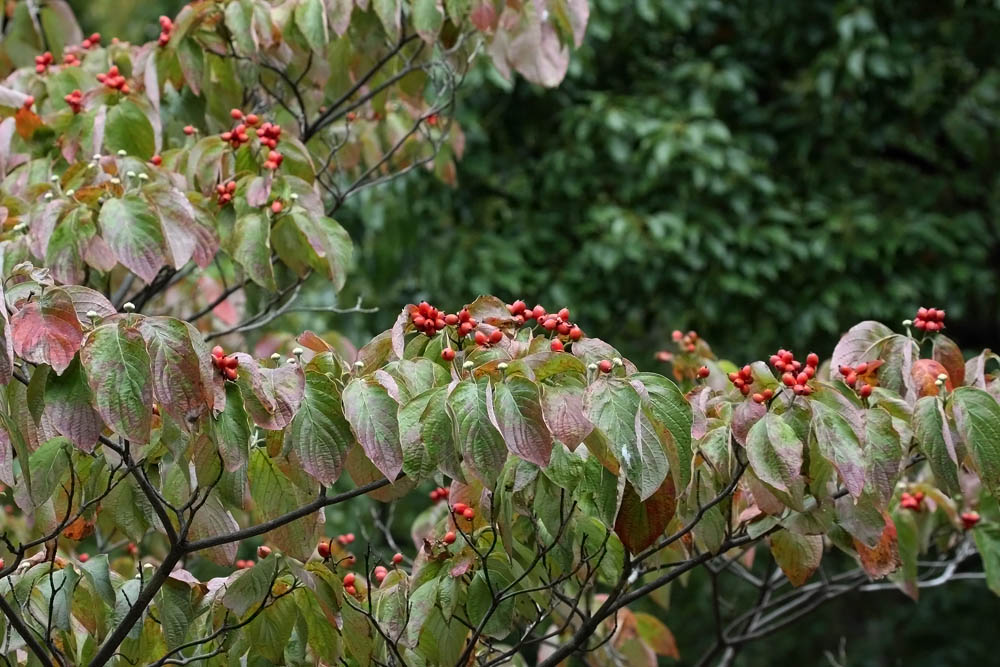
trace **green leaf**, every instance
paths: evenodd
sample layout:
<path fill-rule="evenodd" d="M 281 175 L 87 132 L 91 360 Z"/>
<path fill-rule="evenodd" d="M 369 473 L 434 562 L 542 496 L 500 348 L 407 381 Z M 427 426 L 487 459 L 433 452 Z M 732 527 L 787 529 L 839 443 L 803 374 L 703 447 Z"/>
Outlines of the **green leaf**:
<path fill-rule="evenodd" d="M 455 426 L 458 447 L 466 462 L 471 464 L 474 473 L 486 487 L 494 488 L 507 458 L 507 448 L 502 436 L 489 417 L 489 407 L 492 401 L 492 388 L 488 378 L 475 379 L 467 378 L 457 384 L 448 398 L 447 405 Z"/>
<path fill-rule="evenodd" d="M 191 589 L 188 584 L 168 579 L 157 594 L 156 599 L 157 614 L 162 630 L 163 639 L 168 649 L 173 649 L 184 643 L 194 619 L 191 607 Z"/>
<path fill-rule="evenodd" d="M 691 480 L 691 469 L 693 454 L 691 438 L 692 414 L 691 405 L 677 385 L 665 377 L 651 373 L 637 373 L 629 377 L 634 387 L 636 382 L 641 383 L 645 393 L 640 391 L 646 416 L 659 425 L 658 431 L 663 434 L 663 427 L 669 434 L 670 438 L 663 438 L 676 488 L 686 490 Z"/>
<path fill-rule="evenodd" d="M 937 484 L 941 489 L 950 495 L 954 495 L 960 493 L 957 464 L 952 457 L 954 445 L 951 441 L 952 433 L 936 396 L 926 396 L 918 400 L 913 410 L 912 425 L 914 437 L 927 459 Z"/>
<path fill-rule="evenodd" d="M 986 577 L 987 584 L 991 591 L 1000 597 L 1000 528 L 995 524 L 980 524 L 974 528 L 973 533 L 976 545 L 980 555 Z"/>
<path fill-rule="evenodd" d="M 129 323 L 131 318 L 127 317 L 99 326 L 88 334 L 81 349 L 81 358 L 95 402 L 97 410 L 105 422 L 117 435 L 137 443 L 145 443 L 149 441 L 152 412 L 152 377 L 150 369 L 151 364 L 140 331 Z"/>
<path fill-rule="evenodd" d="M 794 429 L 778 415 L 772 412 L 768 412 L 752 426 L 747 436 L 746 451 L 750 465 L 759 479 L 770 487 L 772 492 L 779 496 L 789 507 L 800 511 L 804 511 L 803 500 L 805 481 L 802 475 L 803 457 L 803 444 L 796 435 Z"/>
<path fill-rule="evenodd" d="M 128 194 L 120 198 L 109 198 L 101 208 L 98 220 L 103 238 L 114 253 L 120 263 L 148 284 L 152 282 L 161 268 L 167 264 L 167 250 L 166 241 L 160 221 L 146 201 L 133 194 Z"/>
<path fill-rule="evenodd" d="M 255 513 L 260 520 L 270 520 L 308 504 L 315 497 L 312 489 L 305 491 L 291 482 L 296 472 L 292 466 L 282 466 L 278 460 L 269 457 L 265 449 L 257 448 L 252 451 L 248 475 L 250 494 L 255 500 Z M 301 520 L 286 524 L 270 532 L 267 539 L 286 554 L 296 558 L 306 559 L 315 547 L 323 515 L 315 513 Z"/>
<path fill-rule="evenodd" d="M 894 492 L 896 482 L 902 470 L 904 452 L 899 435 L 893 427 L 892 418 L 887 411 L 878 406 L 865 411 L 865 440 L 864 451 L 866 484 L 873 489 L 883 508 L 887 506 Z"/>
<path fill-rule="evenodd" d="M 155 153 L 155 138 L 153 128 L 147 116 L 138 105 L 129 100 L 123 100 L 108 110 L 105 128 L 105 143 L 111 153 L 123 149 L 131 156 L 147 161 Z"/>
<path fill-rule="evenodd" d="M 624 467 L 626 477 L 638 494 L 641 501 L 649 498 L 660 488 L 669 471 L 669 465 L 665 450 L 649 421 L 640 411 L 641 399 L 635 388 L 626 381 L 614 379 L 599 379 L 589 386 L 585 395 L 585 410 L 587 419 L 603 432 L 614 449 L 614 454 Z"/>
<path fill-rule="evenodd" d="M 439 580 L 433 577 L 421 585 L 413 592 L 408 601 L 409 614 L 404 639 L 406 645 L 412 648 L 416 646 L 419 640 L 419 636 L 436 604 L 438 596 Z"/>
<path fill-rule="evenodd" d="M 107 554 L 99 554 L 90 558 L 87 562 L 78 564 L 84 575 L 90 582 L 94 590 L 109 606 L 113 606 L 115 602 L 115 593 L 111 583 L 108 560 Z"/>
<path fill-rule="evenodd" d="M 493 407 L 496 424 L 510 451 L 521 458 L 543 467 L 548 466 L 553 446 L 553 438 L 544 420 L 542 408 L 540 403 L 538 386 L 526 378 L 519 376 L 512 376 L 494 387 Z"/>
<path fill-rule="evenodd" d="M 214 397 L 214 388 L 212 382 L 212 368 L 203 351 L 195 348 L 195 341 L 202 342 L 202 336 L 191 324 L 169 317 L 145 317 L 138 327 L 146 343 L 152 366 L 153 394 L 161 409 L 181 424 L 189 425 L 195 422 L 210 409 Z"/>
<path fill-rule="evenodd" d="M 334 291 L 340 291 L 345 283 L 347 272 L 350 267 L 352 255 L 352 244 L 349 234 L 340 224 L 331 218 L 323 216 L 316 217 L 305 215 L 299 212 L 293 212 L 292 217 L 298 227 L 308 240 L 313 250 L 319 258 L 326 260 L 327 268 L 327 276 L 331 280 Z"/>
<path fill-rule="evenodd" d="M 482 570 L 477 571 L 469 587 L 466 602 L 466 610 L 468 619 L 475 628 L 488 617 L 483 628 L 483 635 L 501 639 L 510 633 L 514 615 L 515 600 L 509 597 L 494 607 L 493 596 L 503 590 L 515 580 L 503 556 L 490 556 L 486 562 L 490 573 L 488 582 Z"/>
<path fill-rule="evenodd" d="M 74 358 L 62 375 L 48 374 L 45 394 L 46 412 L 58 432 L 72 441 L 74 445 L 88 453 L 92 451 L 104 427 L 102 419 L 92 406 L 93 398 L 80 362 L 78 358 Z"/>
<path fill-rule="evenodd" d="M 218 448 L 226 468 L 231 472 L 247 466 L 249 457 L 249 444 L 252 437 L 249 418 L 246 411 L 242 394 L 239 385 L 228 381 L 225 385 L 226 402 L 225 407 L 213 420 L 213 430 Z"/>
<path fill-rule="evenodd" d="M 56 437 L 44 443 L 30 455 L 31 498 L 35 507 L 40 506 L 51 498 L 60 484 L 70 465 L 70 458 L 69 454 L 71 445 L 65 437 Z"/>
<path fill-rule="evenodd" d="M 373 381 L 361 378 L 354 378 L 345 388 L 343 394 L 344 413 L 357 440 L 370 460 L 387 479 L 394 481 L 402 469 L 403 464 L 398 422 L 396 416 L 398 405 L 383 386 Z"/>
<path fill-rule="evenodd" d="M 284 663 L 284 652 L 291 636 L 298 615 L 295 602 L 289 594 L 275 600 L 265 608 L 263 612 L 247 627 L 245 635 L 250 639 L 251 653 L 257 653 L 275 665 Z"/>
<path fill-rule="evenodd" d="M 10 319 L 12 335 L 13 353 L 33 364 L 49 364 L 59 375 L 69 366 L 81 344 L 83 333 L 72 299 L 66 290 L 56 287 L 49 287 L 40 295 L 22 306 Z"/>
<path fill-rule="evenodd" d="M 276 431 L 282 430 L 291 422 L 301 403 L 305 387 L 305 376 L 298 364 L 283 364 L 275 368 L 271 368 L 258 365 L 252 357 L 243 353 L 236 353 L 239 364 L 239 375 L 237 381 L 241 389 L 246 409 L 256 425 L 264 429 Z"/>
<path fill-rule="evenodd" d="M 958 387 L 953 394 L 953 402 L 958 429 L 969 449 L 983 483 L 993 496 L 1000 497 L 1000 405 L 995 397 L 983 390 L 973 387 Z"/>
<path fill-rule="evenodd" d="M 251 569 L 239 570 L 230 577 L 236 580 L 228 583 L 222 599 L 225 607 L 235 613 L 237 617 L 242 617 L 253 608 L 260 606 L 271 589 L 272 582 L 275 578 L 280 557 L 273 555 L 258 561 Z"/>
<path fill-rule="evenodd" d="M 271 259 L 270 234 L 269 221 L 263 214 L 255 212 L 238 217 L 233 231 L 232 240 L 233 248 L 232 253 L 234 260 L 240 264 L 253 282 L 270 291 L 275 291 L 276 287 Z"/>
<path fill-rule="evenodd" d="M 342 472 L 347 453 L 354 441 L 350 426 L 344 415 L 339 387 L 328 374 L 307 369 L 305 376 L 305 391 L 303 399 L 285 434 L 285 446 L 296 453 L 306 472 L 323 485 L 331 485 L 337 480 Z"/>
<path fill-rule="evenodd" d="M 309 47 L 315 51 L 322 50 L 328 39 L 328 35 L 325 16 L 325 11 L 322 0 L 300 0 L 294 11 L 295 24 L 302 33 Z"/>
<path fill-rule="evenodd" d="M 803 586 L 819 566 L 823 552 L 823 537 L 819 535 L 799 535 L 785 530 L 781 530 L 768 537 L 771 553 L 775 560 L 794 587 Z"/>
<path fill-rule="evenodd" d="M 818 449 L 823 458 L 832 464 L 839 474 L 842 481 L 852 496 L 856 498 L 860 496 L 865 484 L 864 457 L 858 437 L 846 419 L 829 407 L 818 401 L 812 401 L 813 412 L 812 427 L 815 434 Z"/>
<path fill-rule="evenodd" d="M 414 28 L 423 40 L 429 43 L 433 43 L 443 23 L 444 19 L 443 13 L 439 7 L 439 0 L 413 0 L 412 19 Z"/>
<path fill-rule="evenodd" d="M 372 5 L 386 32 L 390 39 L 394 40 L 398 39 L 401 27 L 401 4 L 400 0 L 372 0 Z"/>

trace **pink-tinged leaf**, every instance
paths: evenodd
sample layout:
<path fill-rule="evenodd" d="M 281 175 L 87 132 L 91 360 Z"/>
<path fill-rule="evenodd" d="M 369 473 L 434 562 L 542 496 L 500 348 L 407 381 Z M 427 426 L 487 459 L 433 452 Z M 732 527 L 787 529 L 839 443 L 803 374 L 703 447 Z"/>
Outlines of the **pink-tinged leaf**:
<path fill-rule="evenodd" d="M 494 386 L 494 392 L 492 408 L 496 426 L 503 437 L 509 450 L 519 457 L 542 467 L 548 467 L 553 445 L 553 437 L 544 420 L 538 386 L 526 378 L 519 376 L 513 376 Z"/>
<path fill-rule="evenodd" d="M 869 320 L 860 323 L 851 328 L 840 340 L 834 349 L 831 360 L 831 368 L 835 370 L 844 365 L 853 367 L 862 362 L 874 361 L 878 355 L 878 343 L 894 334 L 888 327 L 881 323 Z"/>
<path fill-rule="evenodd" d="M 162 410 L 180 424 L 191 425 L 209 411 L 214 403 L 211 383 L 206 384 L 201 362 L 211 363 L 199 357 L 192 340 L 199 340 L 203 337 L 192 325 L 170 317 L 146 317 L 140 324 L 139 328 L 146 343 L 150 358 L 154 398 Z"/>
<path fill-rule="evenodd" d="M 326 0 L 327 19 L 332 30 L 339 36 L 343 36 L 346 32 L 350 24 L 353 7 L 353 0 Z"/>
<path fill-rule="evenodd" d="M 143 189 L 143 194 L 149 202 L 154 212 L 158 215 L 169 253 L 172 266 L 179 269 L 191 259 L 201 239 L 196 229 L 195 212 L 194 208 L 185 195 L 177 189 L 164 184 L 154 184 Z"/>
<path fill-rule="evenodd" d="M 477 5 L 469 14 L 469 19 L 476 28 L 481 32 L 487 32 L 492 30 L 495 25 L 497 17 L 492 1 L 488 0 L 478 0 Z"/>
<path fill-rule="evenodd" d="M 507 448 L 502 437 L 490 417 L 493 399 L 493 392 L 488 378 L 476 380 L 469 378 L 457 383 L 448 397 L 447 408 L 454 422 L 458 448 L 467 464 L 471 466 L 474 475 L 487 487 L 494 487 L 507 459 Z"/>
<path fill-rule="evenodd" d="M 800 511 L 805 510 L 802 505 L 805 483 L 802 473 L 804 454 L 804 446 L 792 427 L 780 416 L 768 411 L 764 417 L 751 428 L 746 441 L 746 454 L 751 467 L 760 480 L 771 487 L 769 491 L 780 496 L 784 503 Z"/>
<path fill-rule="evenodd" d="M 565 445 L 571 450 L 575 450 L 593 430 L 594 426 L 586 417 L 584 413 L 584 391 L 581 387 L 550 385 L 542 385 L 541 396 L 541 404 L 544 418 L 553 436 Z"/>
<path fill-rule="evenodd" d="M 733 436 L 740 445 L 746 446 L 748 434 L 753 426 L 767 413 L 767 408 L 764 404 L 760 404 L 747 400 L 739 403 L 734 407 L 731 425 Z"/>
<path fill-rule="evenodd" d="M 501 58 L 507 66 L 512 67 L 529 81 L 548 87 L 553 87 L 559 84 L 565 76 L 569 62 L 569 49 L 562 44 L 554 27 L 549 20 L 542 21 L 540 14 L 545 9 L 536 3 L 533 7 L 519 16 L 516 9 L 507 7 L 501 16 L 499 29 L 489 50 L 495 62 Z"/>
<path fill-rule="evenodd" d="M 83 256 L 86 263 L 92 267 L 104 272 L 110 272 L 117 264 L 117 260 L 114 253 L 103 238 L 99 236 L 92 236 L 83 251 Z"/>
<path fill-rule="evenodd" d="M 347 458 L 345 462 L 345 469 L 356 486 L 361 486 L 387 478 L 367 457 L 363 448 L 360 444 L 354 443 L 348 452 Z M 404 477 L 390 484 L 366 493 L 365 496 L 380 502 L 392 502 L 405 497 L 415 488 L 417 481 L 408 477 Z"/>
<path fill-rule="evenodd" d="M 338 479 L 343 469 L 347 454 L 354 442 L 354 438 L 350 425 L 344 415 L 339 388 L 327 374 L 309 370 L 305 376 L 305 394 L 300 407 L 285 433 L 284 445 L 298 455 L 304 470 L 321 484 L 331 485 Z"/>
<path fill-rule="evenodd" d="M 71 205 L 67 199 L 54 199 L 30 215 L 30 233 L 29 237 L 32 254 L 40 258 L 46 257 L 50 239 L 61 217 L 68 211 Z"/>
<path fill-rule="evenodd" d="M 566 0 L 565 4 L 573 34 L 574 44 L 578 49 L 582 44 L 590 14 L 588 0 Z"/>
<path fill-rule="evenodd" d="M 823 553 L 823 537 L 819 535 L 799 535 L 782 529 L 768 538 L 771 554 L 793 586 L 798 587 L 806 583 L 819 566 Z"/>
<path fill-rule="evenodd" d="M 45 393 L 45 410 L 58 433 L 64 436 L 80 449 L 88 453 L 92 451 L 104 427 L 104 422 L 92 406 L 93 398 L 80 362 L 76 358 L 61 376 L 49 373 Z"/>
<path fill-rule="evenodd" d="M 9 320 L 7 315 L 6 298 L 3 292 L 3 288 L 2 281 L 0 281 L 0 384 L 7 385 L 12 378 L 14 357 L 13 338 Z"/>
<path fill-rule="evenodd" d="M 645 501 L 641 500 L 631 485 L 627 483 L 615 524 L 615 532 L 630 553 L 637 554 L 653 544 L 664 532 L 676 510 L 676 496 L 672 477 L 667 477 L 660 488 Z"/>
<path fill-rule="evenodd" d="M 225 509 L 214 493 L 195 515 L 191 523 L 189 538 L 193 541 L 229 534 L 239 529 L 239 525 L 229 511 Z M 238 552 L 239 543 L 234 541 L 206 549 L 198 553 L 215 564 L 227 567 L 231 566 Z"/>
<path fill-rule="evenodd" d="M 653 615 L 639 612 L 634 614 L 637 627 L 637 631 L 640 638 L 658 655 L 680 660 L 679 651 L 674 636 L 668 627 Z"/>
<path fill-rule="evenodd" d="M 344 413 L 356 438 L 371 461 L 385 477 L 391 481 L 396 478 L 402 469 L 403 461 L 396 414 L 398 409 L 398 404 L 380 384 L 361 378 L 355 378 L 343 390 L 343 403 Z"/>
<path fill-rule="evenodd" d="M 945 387 L 950 393 L 954 388 L 954 384 L 945 366 L 933 359 L 919 359 L 912 364 L 911 375 L 918 397 L 938 395 L 939 389 L 936 383 L 940 375 L 946 376 Z M 962 370 L 964 377 L 964 366 Z"/>
<path fill-rule="evenodd" d="M 617 357 L 623 359 L 626 374 L 630 375 L 636 372 L 636 367 L 632 362 L 624 358 L 617 350 L 607 343 L 600 339 L 587 337 L 573 343 L 572 348 L 572 353 L 586 364 L 594 363 L 598 363 L 603 360 L 611 360 Z"/>
<path fill-rule="evenodd" d="M 276 290 L 273 268 L 271 261 L 270 234 L 269 222 L 265 216 L 256 212 L 239 217 L 234 227 L 232 239 L 232 256 L 244 269 L 251 280 L 266 289 L 272 291 Z"/>
<path fill-rule="evenodd" d="M 247 204 L 251 207 L 257 208 L 266 204 L 270 196 L 272 183 L 273 179 L 269 176 L 259 176 L 253 178 L 248 185 L 246 191 L 246 196 Z"/>
<path fill-rule="evenodd" d="M 870 548 L 856 538 L 853 541 L 861 562 L 862 566 L 868 575 L 873 578 L 882 578 L 895 571 L 901 564 L 898 548 L 898 540 L 896 527 L 888 513 L 883 511 L 885 524 L 881 538 L 875 548 Z"/>
<path fill-rule="evenodd" d="M 843 483 L 853 497 L 858 498 L 861 494 L 865 483 L 864 460 L 860 442 L 854 430 L 845 418 L 832 409 L 817 401 L 812 401 L 813 414 L 812 425 L 820 454 L 836 468 Z"/>
<path fill-rule="evenodd" d="M 961 350 L 955 342 L 942 334 L 938 334 L 934 337 L 932 357 L 944 367 L 950 379 L 954 386 L 960 386 L 965 384 L 965 360 Z"/>
<path fill-rule="evenodd" d="M 243 353 L 238 353 L 234 356 L 239 360 L 238 379 L 247 409 L 256 425 L 264 429 L 271 430 L 282 430 L 290 423 L 300 405 L 305 387 L 305 378 L 301 368 L 296 365 L 283 364 L 275 368 L 260 367 L 253 358 Z"/>
<path fill-rule="evenodd" d="M 397 359 L 403 359 L 405 347 L 404 329 L 410 320 L 410 309 L 413 305 L 409 304 L 402 309 L 391 330 L 391 335 L 392 349 Z"/>
<path fill-rule="evenodd" d="M 88 334 L 81 349 L 81 361 L 94 397 L 96 409 L 106 423 L 117 435 L 137 443 L 147 443 L 149 439 L 152 416 L 153 380 L 150 369 L 151 364 L 143 338 L 138 328 L 130 323 L 131 318 L 121 318 L 116 321 L 99 326 Z"/>
<path fill-rule="evenodd" d="M 102 294 L 90 288 L 80 285 L 66 285 L 60 288 L 67 292 L 72 300 L 78 320 L 83 324 L 88 324 L 90 320 L 87 314 L 91 311 L 96 312 L 100 318 L 112 317 L 118 313 L 109 300 Z"/>
<path fill-rule="evenodd" d="M 32 363 L 48 363 L 59 375 L 68 367 L 81 344 L 83 333 L 71 296 L 63 288 L 49 288 L 36 299 L 25 303 L 11 318 L 14 353 Z"/>
<path fill-rule="evenodd" d="M 507 309 L 505 304 L 499 298 L 492 296 L 480 296 L 467 306 L 470 316 L 481 323 L 485 323 L 496 327 L 513 322 L 513 317 Z"/>
<path fill-rule="evenodd" d="M 102 206 L 99 216 L 99 223 L 102 235 L 120 263 L 148 284 L 154 279 L 159 271 L 168 262 L 166 240 L 159 219 L 147 203 L 135 195 L 125 195 L 123 198 L 111 198 Z"/>

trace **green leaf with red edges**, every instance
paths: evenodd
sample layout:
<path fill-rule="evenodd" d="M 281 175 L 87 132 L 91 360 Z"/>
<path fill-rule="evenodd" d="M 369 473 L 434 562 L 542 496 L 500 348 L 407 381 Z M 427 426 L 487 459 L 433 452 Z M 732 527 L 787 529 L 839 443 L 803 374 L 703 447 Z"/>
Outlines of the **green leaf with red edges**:
<path fill-rule="evenodd" d="M 584 441 L 594 428 L 584 414 L 584 387 L 572 385 L 557 385 L 541 384 L 540 401 L 545 421 L 553 436 L 573 451 Z"/>
<path fill-rule="evenodd" d="M 948 337 L 938 333 L 933 338 L 932 358 L 944 367 L 952 383 L 956 386 L 962 386 L 965 382 L 965 359 L 958 345 Z"/>
<path fill-rule="evenodd" d="M 679 652 L 675 638 L 669 628 L 653 615 L 636 611 L 634 615 L 637 627 L 637 631 L 640 638 L 658 655 L 680 660 Z"/>
<path fill-rule="evenodd" d="M 676 498 L 674 485 L 671 478 L 667 478 L 659 488 L 645 500 L 641 500 L 631 484 L 626 484 L 614 529 L 624 545 L 634 556 L 653 544 L 664 532 L 676 510 Z"/>
<path fill-rule="evenodd" d="M 856 538 L 853 539 L 854 546 L 858 553 L 862 566 L 868 575 L 873 578 L 882 578 L 894 571 L 900 566 L 900 560 L 898 548 L 898 541 L 896 527 L 888 513 L 884 511 L 883 516 L 885 522 L 881 538 L 875 548 L 870 548 Z"/>
<path fill-rule="evenodd" d="M 194 340 L 201 340 L 201 335 L 191 324 L 169 317 L 145 317 L 138 326 L 146 343 L 152 364 L 153 394 L 161 409 L 181 424 L 191 425 L 210 409 L 213 403 L 214 390 L 209 376 L 207 384 L 202 367 L 203 363 L 210 363 L 196 351 Z"/>
<path fill-rule="evenodd" d="M 669 460 L 671 474 L 678 489 L 686 489 L 691 481 L 691 468 L 694 455 L 691 440 L 692 414 L 691 405 L 676 384 L 665 377 L 652 373 L 637 373 L 629 377 L 630 382 L 639 390 L 646 416 L 656 424 Z M 641 391 L 637 384 L 641 382 Z"/>
<path fill-rule="evenodd" d="M 313 250 L 320 259 L 325 260 L 327 267 L 327 276 L 331 281 L 334 291 L 340 291 L 346 280 L 346 274 L 350 267 L 353 250 L 351 239 L 346 230 L 337 222 L 331 218 L 323 216 L 313 218 L 299 213 L 294 213 L 293 217 L 299 228 L 308 240 Z"/>
<path fill-rule="evenodd" d="M 626 381 L 612 378 L 600 378 L 587 388 L 584 401 L 586 418 L 606 436 L 615 456 L 625 469 L 626 477 L 635 489 L 642 500 L 648 498 L 660 488 L 669 471 L 669 465 L 665 450 L 655 430 L 641 410 L 641 397 L 634 387 Z"/>
<path fill-rule="evenodd" d="M 363 378 L 355 378 L 345 387 L 342 398 L 344 413 L 356 438 L 367 456 L 379 471 L 391 481 L 395 479 L 402 469 L 403 461 L 397 417 L 398 404 L 388 393 L 386 389 L 376 382 Z"/>
<path fill-rule="evenodd" d="M 246 466 L 249 459 L 249 448 L 252 435 L 249 417 L 246 411 L 241 389 L 237 383 L 225 382 L 225 408 L 212 419 L 213 432 L 218 449 L 222 457 L 226 470 L 233 472 Z"/>
<path fill-rule="evenodd" d="M 770 549 L 775 561 L 792 584 L 797 587 L 802 586 L 809 579 L 819 566 L 823 555 L 823 537 L 819 535 L 799 535 L 786 530 L 781 530 L 768 537 Z"/>
<path fill-rule="evenodd" d="M 416 396 L 400 408 L 398 414 L 401 444 L 403 452 L 403 470 L 410 478 L 423 479 L 431 475 L 444 458 L 450 454 L 454 457 L 454 429 L 447 409 L 448 387 L 442 386 L 430 389 Z"/>
<path fill-rule="evenodd" d="M 817 401 L 812 401 L 811 405 L 813 409 L 812 428 L 816 436 L 817 447 L 822 456 L 835 467 L 843 483 L 853 497 L 859 497 L 864 487 L 865 481 L 864 459 L 860 442 L 854 430 L 845 418 L 826 405 Z"/>
<path fill-rule="evenodd" d="M 1000 497 L 1000 405 L 995 397 L 983 390 L 973 387 L 960 387 L 954 391 L 952 398 L 956 422 L 958 429 L 970 451 L 984 485 L 994 497 Z"/>
<path fill-rule="evenodd" d="M 804 457 L 802 441 L 797 437 L 793 428 L 778 415 L 768 411 L 765 416 L 754 424 L 749 431 L 746 444 L 746 453 L 751 467 L 759 479 L 770 487 L 770 491 L 776 495 L 788 506 L 799 511 L 804 511 L 803 501 L 805 485 L 802 469 Z"/>
<path fill-rule="evenodd" d="M 104 428 L 104 422 L 92 406 L 93 398 L 79 359 L 75 359 L 60 377 L 53 373 L 48 374 L 45 392 L 45 411 L 56 430 L 83 451 L 91 452 Z"/>
<path fill-rule="evenodd" d="M 283 364 L 275 368 L 261 367 L 253 358 L 244 353 L 236 353 L 234 356 L 239 360 L 237 381 L 241 388 L 247 410 L 256 425 L 264 429 L 278 431 L 284 429 L 291 421 L 300 405 L 305 387 L 305 377 L 298 365 Z"/>
<path fill-rule="evenodd" d="M 231 252 L 235 261 L 241 265 L 250 279 L 263 288 L 272 291 L 276 290 L 273 268 L 271 261 L 270 230 L 268 219 L 262 213 L 254 212 L 238 218 L 234 227 L 231 242 L 232 247 Z"/>
<path fill-rule="evenodd" d="M 301 404 L 285 433 L 284 446 L 296 453 L 305 471 L 320 483 L 326 485 L 332 485 L 340 476 L 349 450 L 354 441 L 350 426 L 344 415 L 339 387 L 328 374 L 307 368 L 305 375 L 305 393 Z"/>
<path fill-rule="evenodd" d="M 553 446 L 553 437 L 545 422 L 540 402 L 538 386 L 526 378 L 519 376 L 513 376 L 494 386 L 493 409 L 496 424 L 510 451 L 521 458 L 543 467 L 548 466 Z"/>
<path fill-rule="evenodd" d="M 864 451 L 866 483 L 880 503 L 883 509 L 887 506 L 894 492 L 896 482 L 901 472 L 904 453 L 900 437 L 893 426 L 892 418 L 886 410 L 880 407 L 874 407 L 864 413 L 865 440 Z"/>
<path fill-rule="evenodd" d="M 12 345 L 15 354 L 29 362 L 37 364 L 49 364 L 59 375 L 67 368 L 80 347 L 84 335 L 69 293 L 59 287 L 49 287 L 38 297 L 26 303 L 11 317 Z"/>
<path fill-rule="evenodd" d="M 915 440 L 928 461 L 937 485 L 950 496 L 960 492 L 958 477 L 957 458 L 954 452 L 951 429 L 946 421 L 938 399 L 932 396 L 927 396 L 919 399 L 914 407 L 911 424 Z"/>
<path fill-rule="evenodd" d="M 110 198 L 102 207 L 98 219 L 103 239 L 114 253 L 120 263 L 148 284 L 152 282 L 159 271 L 168 261 L 166 240 L 159 219 L 146 201 L 135 195 L 126 195 L 121 198 Z"/>
<path fill-rule="evenodd" d="M 140 330 L 129 323 L 132 317 L 124 317 L 96 328 L 88 334 L 81 349 L 81 361 L 94 397 L 96 409 L 106 423 L 117 435 L 137 443 L 145 443 L 149 441 L 152 412 L 152 390 L 153 382 L 150 360 Z"/>
<path fill-rule="evenodd" d="M 489 417 L 489 406 L 492 401 L 493 390 L 488 378 L 473 379 L 469 378 L 457 383 L 448 398 L 447 406 L 455 425 L 458 448 L 467 462 L 471 464 L 474 473 L 485 486 L 492 488 L 496 483 L 507 459 L 507 447 L 502 436 Z"/>
<path fill-rule="evenodd" d="M 850 329 L 840 340 L 833 351 L 831 361 L 831 369 L 836 370 L 842 365 L 855 366 L 860 363 L 875 360 L 878 356 L 878 344 L 885 339 L 893 334 L 892 330 L 880 322 L 874 321 L 863 321 Z"/>

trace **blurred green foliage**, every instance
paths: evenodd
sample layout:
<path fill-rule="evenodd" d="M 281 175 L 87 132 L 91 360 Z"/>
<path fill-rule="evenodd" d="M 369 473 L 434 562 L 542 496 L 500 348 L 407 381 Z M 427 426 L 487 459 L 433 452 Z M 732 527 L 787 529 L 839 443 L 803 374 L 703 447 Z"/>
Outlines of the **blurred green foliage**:
<path fill-rule="evenodd" d="M 480 291 L 570 308 L 591 335 L 631 341 L 625 351 L 645 364 L 674 328 L 695 328 L 730 359 L 781 346 L 827 348 L 845 323 L 869 317 L 898 322 L 922 304 L 946 307 L 958 337 L 974 348 L 997 339 L 1000 229 L 996 167 L 1000 143 L 1000 72 L 992 37 L 1000 27 L 996 0 L 806 2 L 695 0 L 595 0 L 587 39 L 562 87 L 548 92 L 518 81 L 513 87 L 469 85 L 459 114 L 469 138 L 456 189 L 448 190 L 430 177 L 414 177 L 368 193 L 339 215 L 358 241 L 359 265 L 349 287 L 385 309 L 378 326 L 389 326 L 400 303 L 422 298 L 453 308 Z"/>

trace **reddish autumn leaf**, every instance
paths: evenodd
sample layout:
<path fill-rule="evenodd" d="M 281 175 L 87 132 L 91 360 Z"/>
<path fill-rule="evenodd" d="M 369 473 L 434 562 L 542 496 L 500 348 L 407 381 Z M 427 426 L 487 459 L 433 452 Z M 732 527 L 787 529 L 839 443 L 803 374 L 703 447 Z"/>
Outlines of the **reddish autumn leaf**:
<path fill-rule="evenodd" d="M 65 289 L 50 287 L 40 296 L 24 304 L 11 318 L 14 353 L 32 363 L 49 364 L 59 375 L 67 368 L 81 345 L 83 333 L 72 298 Z"/>
<path fill-rule="evenodd" d="M 880 540 L 875 547 L 869 547 L 857 539 L 852 537 L 854 546 L 859 556 L 862 566 L 869 575 L 874 578 L 881 578 L 895 571 L 900 565 L 897 531 L 891 517 L 887 512 L 883 512 L 885 524 Z"/>
<path fill-rule="evenodd" d="M 932 357 L 944 367 L 952 383 L 956 386 L 964 385 L 965 375 L 965 360 L 961 350 L 955 342 L 941 333 L 934 337 Z"/>
<path fill-rule="evenodd" d="M 938 387 L 935 383 L 940 375 L 944 375 L 949 379 L 946 379 L 945 386 L 948 391 L 952 391 L 954 387 L 951 379 L 945 366 L 933 359 L 920 359 L 914 363 L 911 372 L 911 376 L 920 397 L 938 394 Z"/>
<path fill-rule="evenodd" d="M 631 553 L 636 554 L 650 546 L 661 536 L 674 515 L 676 508 L 676 493 L 672 478 L 668 476 L 659 489 L 643 502 L 630 483 L 626 483 L 623 499 L 615 523 L 615 531 L 625 546 Z"/>

